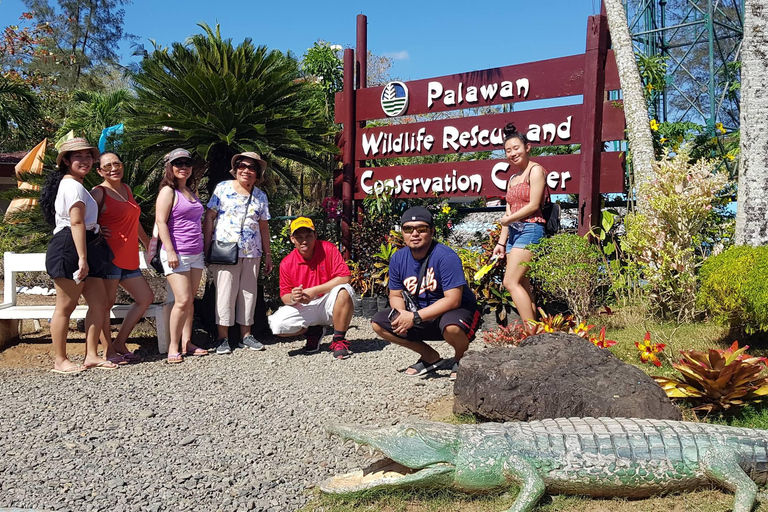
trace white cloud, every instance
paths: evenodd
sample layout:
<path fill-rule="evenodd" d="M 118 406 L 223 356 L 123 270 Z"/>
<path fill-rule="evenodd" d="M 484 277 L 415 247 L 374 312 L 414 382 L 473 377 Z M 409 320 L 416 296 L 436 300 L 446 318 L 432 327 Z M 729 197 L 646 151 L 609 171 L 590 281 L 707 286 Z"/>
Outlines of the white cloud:
<path fill-rule="evenodd" d="M 392 59 L 393 60 L 407 60 L 410 58 L 409 54 L 407 50 L 406 50 L 401 51 L 384 53 L 384 56 Z"/>

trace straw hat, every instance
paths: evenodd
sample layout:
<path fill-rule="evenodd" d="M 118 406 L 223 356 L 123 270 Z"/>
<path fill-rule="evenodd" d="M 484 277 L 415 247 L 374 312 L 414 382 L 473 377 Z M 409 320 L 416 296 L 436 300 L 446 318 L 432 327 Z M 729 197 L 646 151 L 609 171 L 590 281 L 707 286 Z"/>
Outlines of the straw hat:
<path fill-rule="evenodd" d="M 261 176 L 263 179 L 263 174 L 267 167 L 267 163 L 258 153 L 252 152 L 245 152 L 234 155 L 231 160 L 231 168 L 230 173 L 236 177 L 236 171 L 235 167 L 237 163 L 237 161 L 243 158 L 248 158 L 252 159 L 258 163 L 261 169 Z"/>
<path fill-rule="evenodd" d="M 88 150 L 91 152 L 94 160 L 98 159 L 100 155 L 99 150 L 95 147 L 91 146 L 89 142 L 84 138 L 73 138 L 62 143 L 56 159 L 57 167 L 61 167 L 61 162 L 64 156 L 68 153 L 79 151 Z"/>

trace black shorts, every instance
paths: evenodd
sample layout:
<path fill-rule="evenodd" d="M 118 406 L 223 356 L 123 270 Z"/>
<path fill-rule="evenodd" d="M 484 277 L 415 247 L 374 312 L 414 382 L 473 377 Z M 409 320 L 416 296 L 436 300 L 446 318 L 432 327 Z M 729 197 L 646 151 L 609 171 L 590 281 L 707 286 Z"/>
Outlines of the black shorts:
<path fill-rule="evenodd" d="M 450 325 L 457 325 L 466 333 L 470 341 L 473 341 L 480 318 L 480 310 L 470 310 L 462 308 L 458 308 L 447 312 L 433 320 L 423 321 L 421 325 L 414 325 L 407 333 L 405 339 L 412 341 L 444 340 L 443 330 Z M 388 316 L 391 310 L 390 308 L 375 314 L 372 321 L 394 335 L 402 338 L 403 336 L 394 333 Z"/>
<path fill-rule="evenodd" d="M 79 268 L 78 263 L 79 259 L 70 228 L 65 228 L 53 235 L 46 252 L 46 271 L 52 279 L 63 278 L 73 280 L 73 275 Z M 88 277 L 105 278 L 111 262 L 114 256 L 106 241 L 102 236 L 91 231 L 86 231 L 87 255 L 89 270 Z"/>

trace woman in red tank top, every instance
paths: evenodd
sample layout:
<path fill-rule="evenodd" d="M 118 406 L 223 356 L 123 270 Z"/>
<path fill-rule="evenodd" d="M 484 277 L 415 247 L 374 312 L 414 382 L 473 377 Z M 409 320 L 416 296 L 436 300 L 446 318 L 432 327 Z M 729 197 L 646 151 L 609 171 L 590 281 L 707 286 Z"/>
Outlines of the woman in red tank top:
<path fill-rule="evenodd" d="M 109 361 L 118 364 L 139 362 L 141 358 L 128 349 L 126 343 L 133 328 L 155 298 L 139 268 L 139 240 L 148 248 L 149 238 L 139 222 L 141 210 L 133 197 L 129 187 L 121 182 L 124 172 L 123 165 L 118 155 L 112 152 L 101 153 L 97 171 L 104 181 L 92 190 L 91 194 L 99 205 L 99 224 L 109 232 L 107 242 L 115 256 L 104 280 L 106 288 L 108 306 L 101 339 L 108 351 L 105 355 Z M 124 319 L 114 342 L 106 343 L 111 336 L 109 312 L 114 304 L 119 284 L 123 287 L 135 301 Z"/>
<path fill-rule="evenodd" d="M 499 241 L 493 251 L 494 256 L 500 257 L 506 255 L 507 264 L 503 284 L 510 294 L 520 317 L 524 321 L 536 319 L 535 299 L 527 273 L 528 267 L 520 264 L 531 260 L 532 252 L 525 247 L 539 242 L 544 235 L 544 220 L 541 209 L 544 197 L 546 182 L 546 170 L 540 165 L 530 160 L 529 155 L 531 146 L 525 135 L 517 131 L 513 124 L 509 122 L 504 129 L 504 143 L 506 156 L 517 171 L 508 181 L 506 212 L 499 221 L 502 227 Z M 525 327 L 530 331 L 530 327 L 526 322 Z"/>

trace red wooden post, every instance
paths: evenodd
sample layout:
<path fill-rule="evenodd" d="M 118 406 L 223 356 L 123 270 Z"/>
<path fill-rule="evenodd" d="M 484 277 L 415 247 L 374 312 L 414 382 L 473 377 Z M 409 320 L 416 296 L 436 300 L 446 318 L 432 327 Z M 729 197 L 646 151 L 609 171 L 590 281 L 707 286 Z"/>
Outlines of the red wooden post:
<path fill-rule="evenodd" d="M 583 102 L 584 110 L 583 141 L 581 145 L 581 165 L 578 210 L 578 233 L 583 236 L 600 223 L 600 175 L 601 155 L 603 147 L 601 136 L 605 79 L 605 68 L 608 49 L 608 37 L 607 18 L 602 15 L 595 15 L 588 18 L 585 71 L 584 98 Z"/>
<path fill-rule="evenodd" d="M 367 88 L 367 17 L 362 14 L 358 14 L 356 18 L 357 25 L 356 40 L 356 89 Z"/>
<path fill-rule="evenodd" d="M 358 14 L 356 18 L 356 48 L 355 52 L 356 64 L 356 89 L 358 90 L 367 88 L 367 17 L 362 14 Z M 355 200 L 353 210 L 355 223 L 361 222 L 363 211 L 363 204 L 361 200 Z M 362 121 L 358 123 L 360 128 L 364 127 L 366 123 Z M 356 158 L 363 155 L 355 155 Z M 353 140 L 356 145 L 356 138 Z"/>
<path fill-rule="evenodd" d="M 344 110 L 342 148 L 342 174 L 343 178 L 341 190 L 342 204 L 342 210 L 341 231 L 343 255 L 346 259 L 351 258 L 352 238 L 350 228 L 352 217 L 353 198 L 355 175 L 355 151 L 356 129 L 357 125 L 355 120 L 354 53 L 353 49 L 345 49 L 343 59 L 344 73 L 343 82 Z"/>

